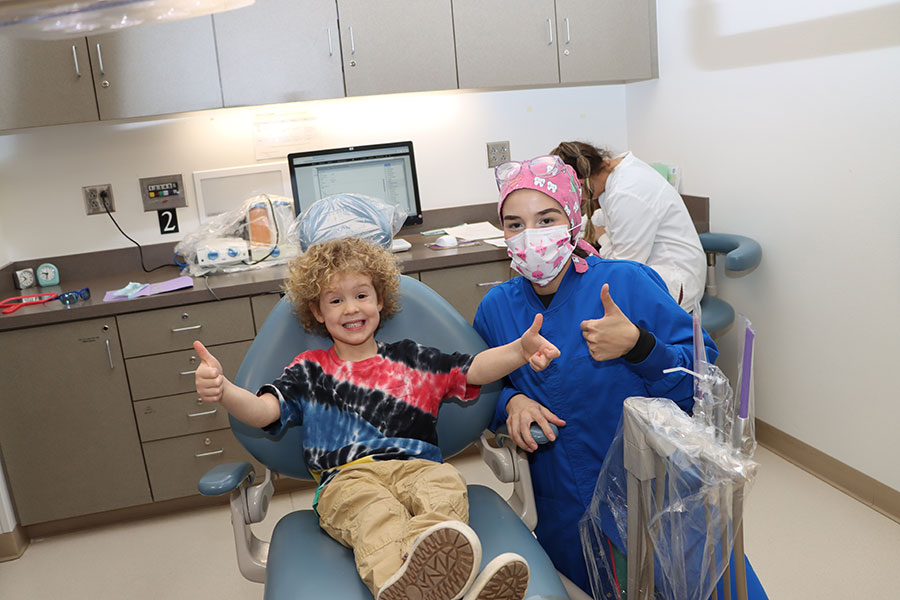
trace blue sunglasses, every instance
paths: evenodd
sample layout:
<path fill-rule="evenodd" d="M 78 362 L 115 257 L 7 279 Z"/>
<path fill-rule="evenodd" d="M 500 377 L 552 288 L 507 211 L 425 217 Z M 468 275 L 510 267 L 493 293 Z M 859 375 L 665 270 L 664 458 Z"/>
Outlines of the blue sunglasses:
<path fill-rule="evenodd" d="M 80 300 L 88 300 L 91 296 L 89 288 L 86 287 L 79 290 L 62 293 L 56 298 L 61 302 L 68 307 L 76 303 Z"/>

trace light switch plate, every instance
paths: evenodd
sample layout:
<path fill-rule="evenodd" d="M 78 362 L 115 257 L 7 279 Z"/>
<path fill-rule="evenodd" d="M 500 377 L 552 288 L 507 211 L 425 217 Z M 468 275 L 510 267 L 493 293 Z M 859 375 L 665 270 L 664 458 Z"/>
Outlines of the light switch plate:
<path fill-rule="evenodd" d="M 187 207 L 182 174 L 169 175 L 139 179 L 140 190 L 145 212 L 183 207 Z"/>
<path fill-rule="evenodd" d="M 502 141 L 498 142 L 487 142 L 488 167 L 492 168 L 510 160 L 510 145 L 509 141 Z"/>

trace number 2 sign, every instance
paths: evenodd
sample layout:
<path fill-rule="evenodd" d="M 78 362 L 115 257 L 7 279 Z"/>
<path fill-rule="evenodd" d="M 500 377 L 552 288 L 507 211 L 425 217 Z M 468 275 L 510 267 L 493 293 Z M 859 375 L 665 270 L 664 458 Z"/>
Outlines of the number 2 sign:
<path fill-rule="evenodd" d="M 177 233 L 179 230 L 177 218 L 176 209 L 172 208 L 168 209 L 157 210 L 159 223 L 160 233 L 165 234 Z"/>

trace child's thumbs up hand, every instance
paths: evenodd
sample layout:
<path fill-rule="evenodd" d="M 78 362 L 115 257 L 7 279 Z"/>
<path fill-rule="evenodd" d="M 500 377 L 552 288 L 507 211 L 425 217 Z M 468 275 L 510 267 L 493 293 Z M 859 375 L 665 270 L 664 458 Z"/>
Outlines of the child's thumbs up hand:
<path fill-rule="evenodd" d="M 201 362 L 195 373 L 195 385 L 200 398 L 204 401 L 209 402 L 217 402 L 221 401 L 224 391 L 226 379 L 222 373 L 222 368 L 219 362 L 206 348 L 200 341 L 194 341 L 193 346 L 197 355 Z"/>
<path fill-rule="evenodd" d="M 533 323 L 520 339 L 523 351 L 523 357 L 531 366 L 534 371 L 539 372 L 546 368 L 552 360 L 560 356 L 560 352 L 557 347 L 540 335 L 543 319 L 543 315 L 539 313 L 535 315 Z"/>

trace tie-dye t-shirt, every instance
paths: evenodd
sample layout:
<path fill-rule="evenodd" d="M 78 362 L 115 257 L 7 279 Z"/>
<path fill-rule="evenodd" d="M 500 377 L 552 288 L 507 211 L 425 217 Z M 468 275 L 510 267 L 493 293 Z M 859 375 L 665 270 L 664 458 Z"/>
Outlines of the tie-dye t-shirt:
<path fill-rule="evenodd" d="M 443 399 L 457 399 L 464 402 L 477 398 L 481 387 L 466 384 L 466 375 L 473 359 L 472 355 L 443 353 L 408 340 L 386 344 L 378 343 L 377 355 L 359 362 L 342 361 L 332 347 L 327 350 L 311 350 L 298 355 L 275 382 L 261 387 L 257 394 L 271 393 L 280 399 L 281 418 L 264 429 L 275 435 L 288 425 L 303 425 L 303 455 L 307 466 L 315 479 L 324 485 L 340 468 L 349 464 L 379 460 L 420 458 L 441 462 L 442 458 L 438 445 L 436 423 L 439 407 Z"/>

